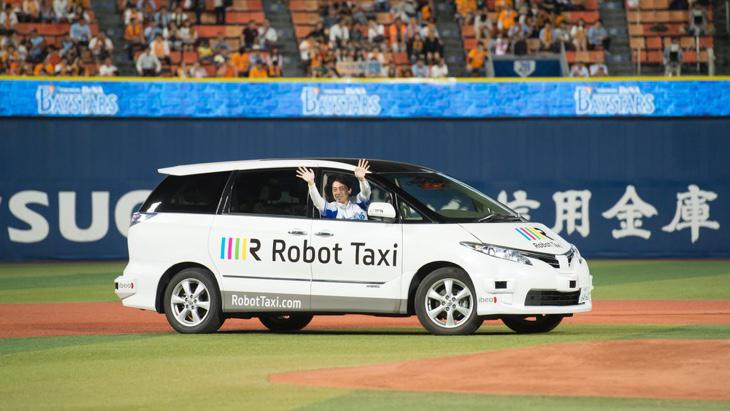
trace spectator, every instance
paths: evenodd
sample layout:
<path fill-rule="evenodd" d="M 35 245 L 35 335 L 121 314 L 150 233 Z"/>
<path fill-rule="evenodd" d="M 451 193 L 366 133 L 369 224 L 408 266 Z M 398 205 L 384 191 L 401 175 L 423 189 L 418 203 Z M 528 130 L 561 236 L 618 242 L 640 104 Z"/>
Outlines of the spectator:
<path fill-rule="evenodd" d="M 214 0 L 214 7 L 216 23 L 218 25 L 226 25 L 226 7 L 227 0 Z"/>
<path fill-rule="evenodd" d="M 347 26 L 343 24 L 341 20 L 338 20 L 334 25 L 330 27 L 329 36 L 330 46 L 334 48 L 339 48 L 343 46 L 349 39 L 350 35 L 349 30 Z"/>
<path fill-rule="evenodd" d="M 258 29 L 254 20 L 250 20 L 246 27 L 242 31 L 241 43 L 247 48 L 252 49 L 258 46 L 257 41 L 259 34 Z"/>
<path fill-rule="evenodd" d="M 148 20 L 145 27 L 144 32 L 144 37 L 147 44 L 151 43 L 155 39 L 157 35 L 164 35 L 164 27 L 157 24 L 152 20 Z"/>
<path fill-rule="evenodd" d="M 435 36 L 435 32 L 429 30 L 428 34 L 424 41 L 424 45 L 423 50 L 425 54 L 427 63 L 431 65 L 436 64 L 440 59 L 443 54 L 443 46 L 440 41 L 438 37 Z"/>
<path fill-rule="evenodd" d="M 269 50 L 277 46 L 278 38 L 277 32 L 270 24 L 268 20 L 265 20 L 262 26 L 258 28 L 258 33 L 259 45 L 261 49 Z"/>
<path fill-rule="evenodd" d="M 15 32 L 15 27 L 18 22 L 17 14 L 13 12 L 10 4 L 5 4 L 4 9 L 0 14 L 0 35 L 7 35 L 11 34 Z"/>
<path fill-rule="evenodd" d="M 264 63 L 259 60 L 258 59 L 255 63 L 254 67 L 250 70 L 249 74 L 249 78 L 267 78 L 268 74 L 266 69 L 263 64 Z"/>
<path fill-rule="evenodd" d="M 37 29 L 33 28 L 30 35 L 29 41 L 30 43 L 30 47 L 28 55 L 27 60 L 32 63 L 37 63 L 41 61 L 45 58 L 45 40 L 43 36 L 39 34 Z"/>
<path fill-rule="evenodd" d="M 135 18 L 140 24 L 144 24 L 144 14 L 138 9 L 130 6 L 125 9 L 124 14 L 124 22 L 125 26 L 129 25 Z"/>
<path fill-rule="evenodd" d="M 108 56 L 99 67 L 99 75 L 103 77 L 113 77 L 118 75 L 118 70 L 116 66 L 112 63 L 112 59 Z"/>
<path fill-rule="evenodd" d="M 484 47 L 482 43 L 478 43 L 476 48 L 469 51 L 467 58 L 467 66 L 472 76 L 485 76 L 485 61 L 487 57 Z"/>
<path fill-rule="evenodd" d="M 43 0 L 41 4 L 40 15 L 40 21 L 44 23 L 51 23 L 55 22 L 55 14 L 49 0 Z M 43 69 L 45 70 L 45 66 Z"/>
<path fill-rule="evenodd" d="M 707 15 L 705 10 L 699 3 L 694 3 L 689 13 L 689 26 L 688 33 L 694 36 L 701 36 L 707 33 Z"/>
<path fill-rule="evenodd" d="M 409 42 L 407 46 L 407 51 L 409 58 L 412 62 L 418 59 L 423 57 L 424 53 L 424 43 L 420 35 L 421 34 L 416 34 Z"/>
<path fill-rule="evenodd" d="M 566 50 L 572 49 L 571 35 L 569 30 L 565 21 L 562 21 L 554 30 L 557 47 L 555 51 L 556 53 L 561 51 L 560 45 L 562 44 L 563 48 Z"/>
<path fill-rule="evenodd" d="M 40 22 L 40 6 L 37 0 L 23 0 L 22 5 L 22 10 L 18 19 L 22 22 Z"/>
<path fill-rule="evenodd" d="M 442 58 L 441 58 L 438 63 L 432 66 L 430 72 L 430 77 L 435 78 L 444 78 L 448 76 L 448 67 L 445 62 L 446 61 Z"/>
<path fill-rule="evenodd" d="M 278 49 L 278 48 L 274 47 L 269 54 L 268 59 L 269 77 L 282 77 L 282 68 L 283 58 Z"/>
<path fill-rule="evenodd" d="M 595 63 L 590 66 L 590 73 L 591 77 L 607 77 L 608 75 L 608 69 L 606 65 L 602 63 Z"/>
<path fill-rule="evenodd" d="M 503 33 L 498 33 L 496 39 L 493 44 L 493 49 L 494 55 L 501 56 L 506 55 L 509 49 L 510 45 L 510 41 L 501 34 Z"/>
<path fill-rule="evenodd" d="M 185 51 L 191 51 L 198 38 L 197 32 L 190 21 L 185 21 L 182 27 L 178 30 L 178 34 L 182 43 L 183 49 Z"/>
<path fill-rule="evenodd" d="M 367 62 L 366 66 L 365 75 L 366 77 L 371 78 L 380 77 L 382 74 L 382 64 L 375 55 L 372 55 Z"/>
<path fill-rule="evenodd" d="M 510 27 L 515 23 L 515 19 L 517 18 L 517 14 L 513 7 L 508 6 L 499 13 L 498 20 L 498 30 L 503 33 L 506 34 Z"/>
<path fill-rule="evenodd" d="M 87 22 L 91 21 L 90 15 L 84 7 L 80 5 L 72 7 L 70 12 L 67 17 L 69 21 L 76 21 L 84 18 Z"/>
<path fill-rule="evenodd" d="M 389 44 L 393 52 L 401 52 L 406 50 L 407 37 L 406 28 L 400 19 L 396 19 L 394 23 L 390 25 L 388 30 L 389 36 Z"/>
<path fill-rule="evenodd" d="M 235 66 L 230 59 L 225 59 L 224 55 L 220 55 L 222 61 L 220 62 L 216 73 L 218 78 L 234 78 L 238 76 L 237 70 Z"/>
<path fill-rule="evenodd" d="M 585 65 L 581 63 L 575 63 L 571 68 L 570 73 L 570 77 L 589 77 L 589 72 Z"/>
<path fill-rule="evenodd" d="M 541 45 L 542 50 L 549 51 L 555 51 L 557 44 L 555 36 L 555 32 L 550 22 L 548 22 L 540 31 L 539 37 Z"/>
<path fill-rule="evenodd" d="M 213 51 L 210 46 L 208 40 L 203 39 L 200 43 L 197 49 L 198 57 L 199 61 L 203 63 L 213 63 Z"/>
<path fill-rule="evenodd" d="M 185 22 L 188 21 L 188 16 L 184 12 L 182 7 L 178 6 L 174 10 L 172 14 L 170 15 L 170 19 L 179 27 L 183 27 Z M 200 24 L 200 22 L 197 23 Z"/>
<path fill-rule="evenodd" d="M 248 75 L 250 62 L 249 57 L 249 52 L 242 45 L 238 50 L 231 54 L 230 58 L 231 62 L 236 68 L 239 77 L 247 77 Z"/>
<path fill-rule="evenodd" d="M 423 58 L 418 58 L 416 62 L 411 68 L 412 74 L 413 72 L 413 77 L 424 78 L 430 77 L 429 76 L 429 69 L 424 63 L 424 62 Z"/>
<path fill-rule="evenodd" d="M 169 23 L 173 21 L 171 12 L 165 8 L 162 8 L 155 14 L 154 19 L 155 23 L 164 27 L 168 27 Z"/>
<path fill-rule="evenodd" d="M 192 6 L 196 16 L 196 24 L 200 25 L 201 23 L 201 17 L 205 10 L 206 4 L 205 5 L 205 0 L 192 0 L 193 3 Z"/>
<path fill-rule="evenodd" d="M 600 49 L 602 48 L 607 51 L 609 50 L 610 46 L 610 39 L 606 30 L 602 25 L 602 21 L 599 19 L 595 24 L 595 25 L 588 30 L 588 38 L 589 48 L 592 50 Z"/>
<path fill-rule="evenodd" d="M 81 17 L 81 19 L 72 25 L 70 29 L 70 37 L 76 44 L 87 45 L 90 40 L 92 35 L 91 30 L 85 19 Z"/>
<path fill-rule="evenodd" d="M 218 33 L 218 35 L 216 39 L 213 44 L 213 50 L 214 54 L 221 54 L 230 52 L 230 47 L 225 38 L 223 34 L 224 33 Z"/>
<path fill-rule="evenodd" d="M 303 68 L 308 71 L 310 64 L 311 55 L 313 48 L 313 41 L 308 38 L 306 38 L 300 42 L 299 47 L 300 59 L 302 63 Z"/>
<path fill-rule="evenodd" d="M 474 28 L 476 39 L 479 40 L 483 38 L 489 38 L 491 37 L 494 26 L 493 22 L 490 20 L 489 15 L 486 11 L 482 11 L 474 20 Z"/>
<path fill-rule="evenodd" d="M 161 34 L 156 34 L 154 41 L 150 45 L 153 55 L 159 59 L 157 60 L 163 61 L 167 64 L 170 64 L 170 50 L 168 41 L 164 39 Z"/>
<path fill-rule="evenodd" d="M 196 61 L 190 69 L 189 74 L 190 78 L 203 78 L 208 77 L 208 73 L 206 69 L 199 63 L 201 62 Z"/>
<path fill-rule="evenodd" d="M 664 49 L 663 62 L 665 66 L 665 75 L 669 77 L 681 76 L 681 67 L 683 60 L 683 54 L 677 38 L 673 37 L 670 45 Z"/>
<path fill-rule="evenodd" d="M 127 44 L 129 59 L 132 60 L 135 49 L 145 43 L 143 32 L 142 24 L 137 19 L 133 17 L 130 22 L 126 27 L 124 33 L 124 38 Z"/>
<path fill-rule="evenodd" d="M 368 40 L 370 43 L 374 43 L 378 44 L 384 42 L 385 38 L 385 29 L 383 25 L 377 22 L 373 19 L 368 21 Z"/>
<path fill-rule="evenodd" d="M 104 32 L 100 30 L 97 35 L 93 37 L 89 43 L 89 48 L 94 58 L 99 61 L 107 59 L 111 54 L 114 47 L 112 41 L 106 36 Z"/>
<path fill-rule="evenodd" d="M 55 17 L 56 22 L 60 22 L 60 21 L 68 19 L 69 9 L 68 0 L 53 0 L 53 10 Z"/>
<path fill-rule="evenodd" d="M 145 10 L 145 6 L 147 3 L 150 7 L 152 13 L 155 13 L 157 10 L 157 6 L 155 0 L 138 0 L 136 5 L 139 10 L 143 11 Z"/>
<path fill-rule="evenodd" d="M 579 19 L 578 23 L 572 27 L 571 32 L 572 41 L 573 45 L 578 52 L 587 51 L 587 33 L 585 27 L 585 23 L 583 19 Z"/>
<path fill-rule="evenodd" d="M 148 45 L 144 51 L 138 58 L 136 64 L 136 68 L 138 73 L 143 76 L 147 77 L 154 76 L 158 75 L 161 71 L 161 64 L 158 58 L 153 54 L 152 50 Z"/>

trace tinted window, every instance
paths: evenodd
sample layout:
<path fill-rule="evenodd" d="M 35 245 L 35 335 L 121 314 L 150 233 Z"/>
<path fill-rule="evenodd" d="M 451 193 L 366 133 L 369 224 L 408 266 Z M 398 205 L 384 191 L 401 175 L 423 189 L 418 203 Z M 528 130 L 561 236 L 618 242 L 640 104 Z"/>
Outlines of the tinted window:
<path fill-rule="evenodd" d="M 300 216 L 305 217 L 307 213 L 308 188 L 305 182 L 296 177 L 295 169 L 283 169 L 240 172 L 235 176 L 231 200 L 230 213 L 289 216 Z"/>
<path fill-rule="evenodd" d="M 212 173 L 182 176 L 169 176 L 154 190 L 140 210 L 146 212 L 170 212 L 215 214 L 221 195 L 229 176 L 230 172 L 222 172 L 218 173 Z"/>

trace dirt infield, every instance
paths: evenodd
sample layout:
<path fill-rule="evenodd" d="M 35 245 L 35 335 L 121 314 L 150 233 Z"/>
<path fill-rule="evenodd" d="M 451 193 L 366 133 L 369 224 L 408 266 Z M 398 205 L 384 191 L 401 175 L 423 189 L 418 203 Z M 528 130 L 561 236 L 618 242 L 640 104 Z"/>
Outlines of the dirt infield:
<path fill-rule="evenodd" d="M 270 382 L 355 389 L 372 389 L 410 391 L 480 393 L 511 395 L 543 395 L 706 400 L 730 400 L 727 382 L 730 378 L 730 340 L 629 340 L 555 344 L 469 355 L 400 362 L 373 366 L 330 369 L 271 375 Z"/>
<path fill-rule="evenodd" d="M 171 329 L 163 315 L 124 307 L 119 302 L 109 303 L 22 304 L 0 304 L 0 338 L 46 336 L 145 333 L 169 333 Z M 593 312 L 566 319 L 566 323 L 629 324 L 730 324 L 730 300 L 716 301 L 595 301 Z M 381 328 L 393 327 L 420 327 L 416 318 L 393 318 L 352 315 L 342 316 L 317 316 L 307 329 Z M 264 330 L 263 326 L 255 320 L 228 320 L 222 330 Z"/>

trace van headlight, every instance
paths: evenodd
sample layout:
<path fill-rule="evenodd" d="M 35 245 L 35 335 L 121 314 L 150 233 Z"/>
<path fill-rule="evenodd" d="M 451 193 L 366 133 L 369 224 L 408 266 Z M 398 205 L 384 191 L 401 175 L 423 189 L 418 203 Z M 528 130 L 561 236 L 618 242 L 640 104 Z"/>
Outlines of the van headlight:
<path fill-rule="evenodd" d="M 460 242 L 460 244 L 471 249 L 493 257 L 499 258 L 528 265 L 532 265 L 531 261 L 519 250 L 481 243 L 465 242 Z"/>

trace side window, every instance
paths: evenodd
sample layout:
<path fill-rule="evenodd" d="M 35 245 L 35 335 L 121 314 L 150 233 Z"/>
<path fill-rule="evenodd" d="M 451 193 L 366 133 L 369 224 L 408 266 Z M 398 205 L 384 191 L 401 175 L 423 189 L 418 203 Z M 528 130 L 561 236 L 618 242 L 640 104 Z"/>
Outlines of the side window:
<path fill-rule="evenodd" d="M 412 222 L 416 222 L 425 221 L 424 217 L 417 211 L 415 210 L 405 202 L 401 200 L 399 203 L 399 207 L 400 211 L 403 221 Z"/>
<path fill-rule="evenodd" d="M 334 172 L 327 172 L 323 174 L 322 182 L 320 186 L 322 189 L 321 193 L 327 202 L 331 202 L 335 201 L 332 190 L 332 184 L 335 177 L 339 177 L 348 182 L 352 189 L 351 198 L 353 202 L 360 192 L 359 181 L 351 174 L 346 174 Z M 371 190 L 371 194 L 368 203 L 379 202 L 386 202 L 394 205 L 394 199 L 392 193 L 373 181 L 369 179 L 368 180 Z M 319 216 L 319 213 L 314 213 L 318 216 Z"/>
<path fill-rule="evenodd" d="M 295 216 L 306 217 L 308 194 L 307 184 L 297 178 L 295 168 L 255 171 L 242 171 L 237 173 L 234 179 L 231 198 L 230 213 L 243 214 L 254 214 L 278 216 Z"/>
<path fill-rule="evenodd" d="M 219 172 L 211 173 L 181 176 L 169 176 L 154 190 L 141 208 L 142 212 L 173 212 L 182 213 L 215 214 L 224 188 L 231 172 Z"/>

